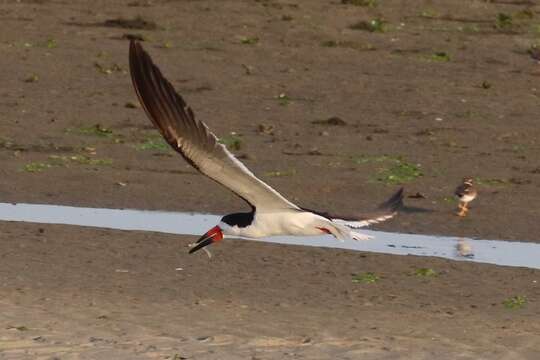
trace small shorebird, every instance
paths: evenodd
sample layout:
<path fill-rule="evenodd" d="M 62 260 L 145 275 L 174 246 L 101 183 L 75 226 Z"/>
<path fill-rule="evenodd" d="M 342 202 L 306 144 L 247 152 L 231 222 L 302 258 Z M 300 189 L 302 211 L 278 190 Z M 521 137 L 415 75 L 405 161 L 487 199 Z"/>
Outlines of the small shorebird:
<path fill-rule="evenodd" d="M 464 178 L 462 184 L 457 187 L 455 191 L 455 195 L 459 198 L 458 212 L 456 214 L 461 217 L 465 217 L 469 209 L 468 208 L 468 203 L 475 199 L 477 196 L 477 191 L 473 185 L 473 178 Z"/>
<path fill-rule="evenodd" d="M 302 208 L 289 201 L 268 185 L 259 179 L 246 167 L 234 157 L 202 121 L 195 119 L 194 114 L 181 97 L 174 89 L 139 43 L 131 40 L 129 58 L 132 81 L 139 100 L 147 115 L 171 147 L 184 157 L 186 161 L 203 174 L 226 187 L 248 203 L 251 208 L 249 212 L 228 214 L 221 219 L 220 223 L 209 230 L 188 251 L 192 253 L 214 242 L 222 240 L 225 236 L 232 237 L 257 238 L 278 235 L 313 235 L 330 234 L 341 241 L 348 238 L 359 240 L 367 240 L 371 237 L 354 230 L 392 218 L 402 203 L 403 189 L 399 190 L 372 214 L 351 216 L 336 216 Z"/>

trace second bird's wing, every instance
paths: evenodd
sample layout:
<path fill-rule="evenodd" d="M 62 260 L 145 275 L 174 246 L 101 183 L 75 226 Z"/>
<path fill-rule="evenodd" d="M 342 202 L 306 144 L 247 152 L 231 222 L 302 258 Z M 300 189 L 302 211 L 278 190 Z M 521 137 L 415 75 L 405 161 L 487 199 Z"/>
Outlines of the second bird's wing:
<path fill-rule="evenodd" d="M 323 212 L 318 212 L 311 210 L 309 210 L 329 219 L 333 222 L 344 225 L 350 228 L 356 229 L 365 227 L 391 219 L 397 214 L 399 208 L 403 206 L 403 193 L 404 189 L 400 188 L 396 193 L 391 196 L 388 200 L 378 206 L 376 210 L 370 213 L 350 214 L 346 215 L 334 214 Z"/>

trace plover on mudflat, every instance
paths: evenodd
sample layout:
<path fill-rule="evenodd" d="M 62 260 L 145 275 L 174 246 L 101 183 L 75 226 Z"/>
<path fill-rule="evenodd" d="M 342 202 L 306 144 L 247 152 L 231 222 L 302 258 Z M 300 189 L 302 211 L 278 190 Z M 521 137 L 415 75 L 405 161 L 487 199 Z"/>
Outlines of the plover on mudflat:
<path fill-rule="evenodd" d="M 473 185 L 473 178 L 464 178 L 462 183 L 456 188 L 455 193 L 459 200 L 458 210 L 457 215 L 462 217 L 466 216 L 468 210 L 468 204 L 477 197 L 477 191 Z"/>

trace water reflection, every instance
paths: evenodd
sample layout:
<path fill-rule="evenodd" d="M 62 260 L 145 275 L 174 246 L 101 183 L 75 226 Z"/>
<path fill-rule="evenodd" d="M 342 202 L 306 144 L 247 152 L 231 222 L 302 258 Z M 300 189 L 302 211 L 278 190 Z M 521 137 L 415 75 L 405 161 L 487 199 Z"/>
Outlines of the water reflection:
<path fill-rule="evenodd" d="M 256 240 L 266 242 L 296 245 L 326 247 L 402 255 L 434 256 L 457 260 L 480 262 L 511 266 L 520 266 L 540 269 L 540 244 L 491 240 L 476 240 L 464 238 L 432 236 L 369 231 L 365 232 L 376 237 L 372 240 L 360 242 L 348 241 L 340 242 L 330 236 L 304 237 L 273 237 Z M 137 230 L 189 235 L 201 235 L 219 221 L 221 216 L 206 214 L 120 209 L 109 209 L 31 204 L 18 204 L 0 203 L 0 220 L 9 221 L 19 221 L 37 223 L 62 224 L 128 230 Z"/>
<path fill-rule="evenodd" d="M 474 257 L 473 249 L 470 241 L 466 241 L 468 240 L 464 238 L 459 238 L 456 247 L 457 252 L 459 256 L 470 258 Z"/>

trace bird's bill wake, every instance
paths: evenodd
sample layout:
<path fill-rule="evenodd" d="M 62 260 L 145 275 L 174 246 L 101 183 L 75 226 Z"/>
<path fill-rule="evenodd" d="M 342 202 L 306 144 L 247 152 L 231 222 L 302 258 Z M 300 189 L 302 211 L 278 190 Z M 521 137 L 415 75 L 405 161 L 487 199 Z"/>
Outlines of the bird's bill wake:
<path fill-rule="evenodd" d="M 194 243 L 189 251 L 190 254 L 195 252 L 215 242 L 219 241 L 223 239 L 223 232 L 219 226 L 215 226 L 203 235 Z"/>

